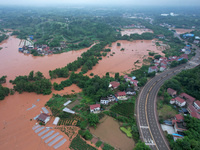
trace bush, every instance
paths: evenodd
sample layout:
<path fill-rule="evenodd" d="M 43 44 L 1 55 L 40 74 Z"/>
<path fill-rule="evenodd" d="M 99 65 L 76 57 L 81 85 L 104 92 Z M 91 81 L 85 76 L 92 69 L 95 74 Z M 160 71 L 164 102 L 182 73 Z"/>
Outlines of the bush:
<path fill-rule="evenodd" d="M 106 143 L 104 143 L 104 145 L 103 150 L 115 150 L 113 149 L 115 148 L 110 145 Z"/>
<path fill-rule="evenodd" d="M 97 141 L 97 143 L 95 145 L 98 147 L 100 147 L 102 143 L 101 141 Z"/>
<path fill-rule="evenodd" d="M 93 76 L 95 74 L 91 73 L 90 72 L 90 76 Z"/>
<path fill-rule="evenodd" d="M 117 43 L 117 46 L 121 46 L 121 44 L 119 43 Z"/>

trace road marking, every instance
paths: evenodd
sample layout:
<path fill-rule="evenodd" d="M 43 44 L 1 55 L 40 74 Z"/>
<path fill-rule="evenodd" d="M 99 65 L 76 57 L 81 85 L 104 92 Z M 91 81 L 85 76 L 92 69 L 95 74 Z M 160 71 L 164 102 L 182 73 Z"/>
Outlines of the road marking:
<path fill-rule="evenodd" d="M 146 126 L 140 126 L 140 128 L 147 128 L 148 129 L 150 127 Z"/>
<path fill-rule="evenodd" d="M 155 83 L 154 82 L 153 86 L 150 87 L 152 88 L 150 88 L 146 97 L 145 108 L 146 119 L 148 127 L 149 127 L 149 124 L 147 114 L 147 102 L 149 94 L 153 87 Z M 154 145 L 155 145 L 157 150 L 159 150 L 153 136 L 151 132 L 150 128 L 148 128 L 151 136 L 153 140 Z M 145 144 L 146 144 L 146 143 L 145 142 Z"/>

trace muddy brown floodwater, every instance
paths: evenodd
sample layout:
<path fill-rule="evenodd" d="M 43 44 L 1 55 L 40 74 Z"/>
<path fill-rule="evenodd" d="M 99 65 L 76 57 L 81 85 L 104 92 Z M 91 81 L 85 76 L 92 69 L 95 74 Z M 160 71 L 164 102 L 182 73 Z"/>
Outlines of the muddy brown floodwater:
<path fill-rule="evenodd" d="M 52 55 L 44 56 L 40 56 L 24 55 L 23 53 L 19 53 L 18 51 L 20 40 L 12 36 L 1 44 L 0 43 L 0 47 L 4 47 L 3 48 L 0 52 L 0 61 L 1 59 L 0 68 L 0 76 L 7 75 L 7 81 L 14 78 L 19 75 L 28 75 L 30 71 L 34 70 L 35 72 L 37 71 L 41 71 L 44 75 L 44 76 L 48 78 L 49 76 L 49 70 L 51 70 L 62 67 L 66 66 L 68 63 L 72 62 L 78 58 L 81 54 L 89 49 L 90 48 L 81 49 L 83 50 L 74 51 L 70 51 L 65 53 Z"/>
<path fill-rule="evenodd" d="M 111 77 L 112 75 L 113 77 L 114 73 L 119 72 L 122 76 L 122 74 L 129 73 L 133 70 L 137 69 L 141 67 L 143 63 L 143 59 L 148 58 L 148 54 L 150 51 L 163 55 L 162 51 L 157 48 L 155 44 L 155 40 L 145 40 L 129 41 L 121 40 L 112 44 L 112 47 L 106 47 L 111 49 L 111 52 L 105 57 L 101 60 L 98 62 L 100 63 L 95 66 L 94 66 L 92 70 L 88 71 L 87 75 L 90 75 L 90 73 L 94 73 L 94 75 L 97 75 L 102 76 L 106 74 L 106 72 L 110 72 Z M 117 46 L 117 43 L 121 43 L 121 46 Z M 120 51 L 122 47 L 123 49 L 124 47 L 124 51 Z M 110 56 L 111 53 L 114 56 Z M 139 63 L 135 63 L 138 61 L 139 61 Z"/>
<path fill-rule="evenodd" d="M 33 93 L 25 93 L 20 94 L 16 92 L 14 95 L 7 96 L 3 101 L 0 101 L 0 116 L 1 120 L 0 125 L 0 141 L 1 149 L 12 150 L 53 150 L 53 147 L 49 147 L 44 142 L 32 129 L 33 125 L 37 122 L 35 120 L 31 120 L 40 113 L 41 109 L 45 104 L 52 96 L 52 94 L 44 96 Z M 7 74 L 7 83 L 2 85 L 11 88 L 12 86 L 8 81 L 20 75 L 28 75 L 29 72 L 33 70 L 35 71 L 41 71 L 45 77 L 49 78 L 48 72 L 53 69 L 63 67 L 77 59 L 82 53 L 88 50 L 88 48 L 77 51 L 72 51 L 65 53 L 48 56 L 39 57 L 35 57 L 31 55 L 24 55 L 23 53 L 19 53 L 18 51 L 20 40 L 12 36 L 10 36 L 7 40 L 0 44 L 0 47 L 4 47 L 0 52 L 0 58 L 1 62 L 0 67 L 0 77 Z M 162 54 L 156 47 L 154 40 L 150 41 L 142 41 L 135 41 L 131 42 L 127 41 L 118 41 L 116 42 L 112 44 L 111 52 L 108 54 L 116 53 L 111 56 L 103 58 L 93 69 L 86 74 L 90 74 L 92 72 L 101 76 L 108 72 L 118 72 L 122 73 L 125 72 L 129 72 L 138 66 L 133 65 L 138 59 L 140 63 L 146 57 L 142 57 L 145 55 L 148 57 L 148 50 L 153 51 L 157 53 Z M 52 91 L 52 93 L 57 94 L 70 94 L 76 92 L 81 92 L 82 90 L 75 85 L 71 85 L 73 86 L 68 87 L 61 91 Z M 65 149 L 69 149 L 69 141 L 66 135 L 60 132 L 61 135 L 64 135 L 67 140 L 66 144 L 57 149 Z M 66 80 L 61 78 L 62 79 L 55 79 L 50 81 L 59 83 L 63 80 Z M 117 42 L 121 42 L 121 46 L 116 46 Z M 33 106 L 33 104 L 36 105 L 33 109 L 27 110 Z M 120 51 L 121 47 L 125 49 L 124 51 Z M 141 66 L 143 63 L 135 64 Z M 41 101 L 37 101 L 38 98 Z"/>
<path fill-rule="evenodd" d="M 176 28 L 178 29 L 173 29 L 179 34 L 189 33 L 195 30 L 191 29 L 186 29 Z"/>

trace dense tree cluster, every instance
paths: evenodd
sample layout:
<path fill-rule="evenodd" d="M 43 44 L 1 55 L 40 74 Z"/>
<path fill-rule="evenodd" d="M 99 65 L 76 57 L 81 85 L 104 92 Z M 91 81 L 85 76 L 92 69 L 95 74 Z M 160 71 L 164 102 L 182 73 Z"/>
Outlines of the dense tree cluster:
<path fill-rule="evenodd" d="M 30 92 L 34 92 L 38 94 L 42 94 L 47 95 L 51 93 L 52 84 L 51 84 L 50 80 L 49 80 L 45 78 L 44 77 L 42 73 L 40 72 L 39 71 L 34 74 L 34 73 L 35 72 L 31 71 L 28 76 L 19 76 L 15 78 L 15 80 L 11 81 L 13 80 L 9 81 L 13 84 L 14 84 L 14 90 L 19 92 L 20 93 L 25 92 L 23 91 Z"/>
<path fill-rule="evenodd" d="M 1 35 L 0 36 L 0 43 L 4 40 L 8 38 L 9 37 L 4 34 L 3 34 Z"/>
<path fill-rule="evenodd" d="M 6 77 L 8 76 L 2 76 L 0 79 L 0 84 L 5 83 L 6 83 Z"/>
<path fill-rule="evenodd" d="M 3 87 L 0 83 L 0 100 L 2 100 L 6 97 L 4 96 L 8 96 L 9 92 L 9 88 L 5 87 Z"/>

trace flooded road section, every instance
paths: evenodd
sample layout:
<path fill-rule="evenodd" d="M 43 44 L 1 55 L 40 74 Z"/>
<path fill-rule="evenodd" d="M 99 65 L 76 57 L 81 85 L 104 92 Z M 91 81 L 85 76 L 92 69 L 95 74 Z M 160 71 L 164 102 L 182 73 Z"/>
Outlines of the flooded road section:
<path fill-rule="evenodd" d="M 35 72 L 39 71 L 43 73 L 45 77 L 49 78 L 49 70 L 54 70 L 54 69 L 66 66 L 67 64 L 76 60 L 82 53 L 87 51 L 90 48 L 86 48 L 81 50 L 75 51 L 71 51 L 64 53 L 45 56 L 38 56 L 26 55 L 22 53 L 19 53 L 18 51 L 20 40 L 12 36 L 10 36 L 7 40 L 0 44 L 0 47 L 4 47 L 3 48 L 0 52 L 0 61 L 1 59 L 0 68 L 0 76 L 7 75 L 7 82 L 11 79 L 13 79 L 17 76 L 22 75 L 28 75 L 33 69 Z M 7 86 L 10 87 L 9 83 Z"/>
<path fill-rule="evenodd" d="M 135 34 L 136 33 L 140 35 L 143 33 L 148 33 L 146 32 L 151 33 L 153 33 L 153 31 L 149 29 L 122 29 L 121 33 L 122 37 L 123 35 L 127 35 L 130 36 L 131 34 Z"/>
<path fill-rule="evenodd" d="M 106 72 L 110 72 L 110 75 L 114 75 L 114 73 L 119 72 L 121 75 L 125 73 L 129 73 L 133 70 L 140 68 L 142 65 L 143 59 L 148 58 L 148 54 L 150 51 L 163 55 L 162 51 L 158 49 L 155 44 L 155 40 L 143 40 L 131 41 L 133 42 L 121 40 L 112 44 L 112 47 L 106 47 L 111 49 L 111 51 L 106 57 L 102 57 L 104 58 L 98 62 L 100 63 L 93 67 L 93 70 L 91 70 L 86 74 L 89 75 L 91 74 L 89 73 L 94 73 L 94 75 L 97 75 L 102 76 L 106 74 Z M 121 43 L 121 46 L 117 46 L 117 43 Z M 124 48 L 124 51 L 121 51 L 122 48 Z M 110 56 L 111 53 L 114 56 Z M 107 57 L 108 55 L 109 57 L 109 58 Z"/>

